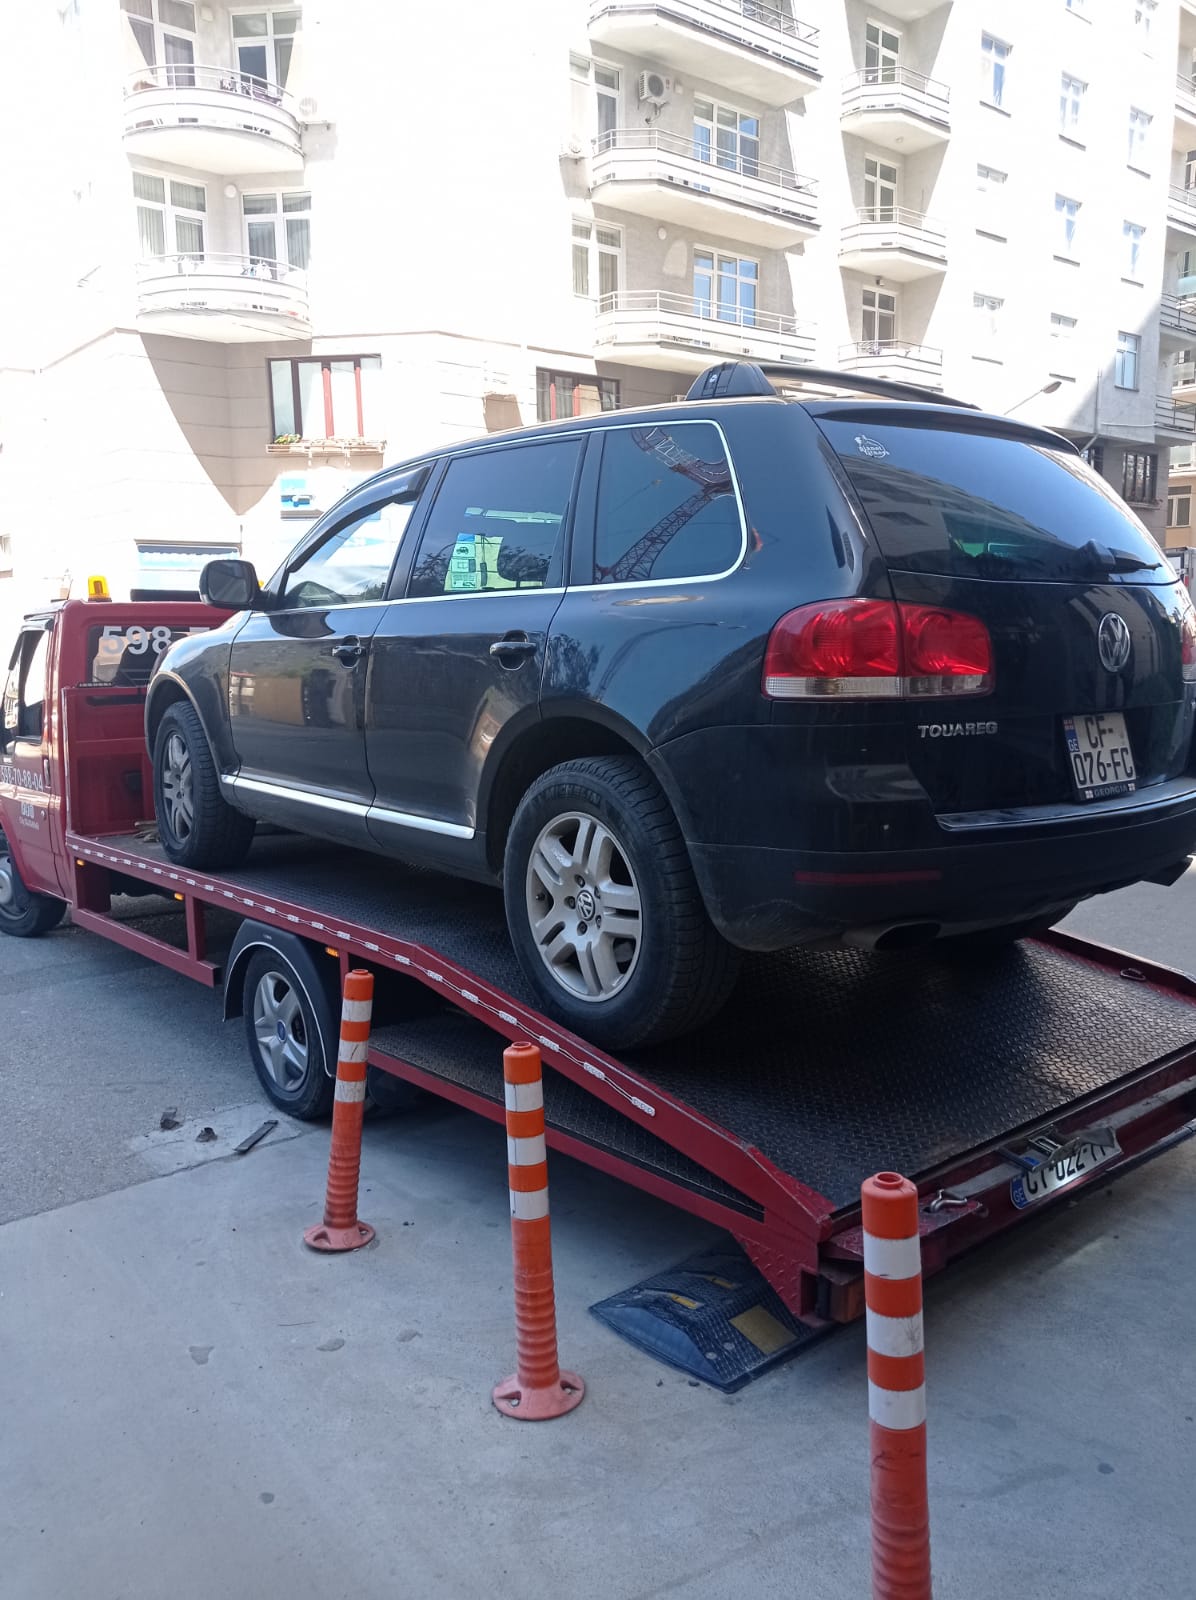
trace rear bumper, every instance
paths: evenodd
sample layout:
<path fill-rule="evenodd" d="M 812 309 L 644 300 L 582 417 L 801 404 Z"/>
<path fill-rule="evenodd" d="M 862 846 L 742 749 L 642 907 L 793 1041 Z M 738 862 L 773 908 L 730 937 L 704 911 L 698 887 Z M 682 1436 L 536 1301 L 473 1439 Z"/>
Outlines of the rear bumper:
<path fill-rule="evenodd" d="M 690 844 L 691 857 L 710 918 L 730 942 L 747 949 L 767 950 L 883 924 L 922 921 L 953 927 L 1011 922 L 1051 913 L 1077 900 L 1168 872 L 1196 849 L 1196 789 L 1186 777 L 1101 808 L 1044 808 L 1040 817 L 1028 810 L 965 826 L 958 817 L 938 830 L 939 844 L 902 849 L 822 852 L 743 845 Z"/>

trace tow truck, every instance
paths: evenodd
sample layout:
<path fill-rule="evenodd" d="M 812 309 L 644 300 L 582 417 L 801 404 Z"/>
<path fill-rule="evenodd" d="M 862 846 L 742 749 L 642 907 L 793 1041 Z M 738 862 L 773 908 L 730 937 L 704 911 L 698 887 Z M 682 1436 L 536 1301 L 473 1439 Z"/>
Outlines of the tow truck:
<path fill-rule="evenodd" d="M 883 1167 L 905 1172 L 918 1186 L 924 1270 L 928 1273 L 1083 1187 L 1111 1180 L 1196 1132 L 1196 980 L 1061 931 L 979 959 L 940 953 L 790 952 L 753 960 L 724 1015 L 699 1034 L 617 1059 L 533 1010 L 508 942 L 497 892 L 283 834 L 258 837 L 243 869 L 216 875 L 174 867 L 155 840 L 142 711 L 155 658 L 180 632 L 211 627 L 220 613 L 188 600 L 113 602 L 95 579 L 90 598 L 61 602 L 24 620 L 10 661 L 0 737 L 0 930 L 23 935 L 49 931 L 69 911 L 74 924 L 221 993 L 225 1019 L 249 1009 L 258 953 L 306 996 L 322 1039 L 334 1041 L 341 976 L 351 963 L 374 971 L 379 992 L 368 1062 L 373 1093 L 429 1091 L 501 1123 L 503 1116 L 502 1044 L 529 1038 L 543 1051 L 549 1145 L 729 1231 L 800 1322 L 815 1331 L 862 1314 L 863 1248 L 858 1199 L 861 1179 Z"/>

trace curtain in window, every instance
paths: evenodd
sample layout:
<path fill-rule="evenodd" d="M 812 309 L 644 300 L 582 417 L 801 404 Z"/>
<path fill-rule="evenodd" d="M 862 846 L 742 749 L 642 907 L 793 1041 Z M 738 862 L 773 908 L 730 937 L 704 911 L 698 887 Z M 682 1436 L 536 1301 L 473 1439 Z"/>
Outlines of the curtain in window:
<path fill-rule="evenodd" d="M 294 267 L 304 269 L 308 268 L 310 257 L 310 218 L 288 217 L 285 222 L 287 245 L 287 261 Z"/>
<path fill-rule="evenodd" d="M 160 257 L 166 253 L 164 213 L 151 207 L 139 205 L 136 209 L 141 256 L 146 257 Z"/>

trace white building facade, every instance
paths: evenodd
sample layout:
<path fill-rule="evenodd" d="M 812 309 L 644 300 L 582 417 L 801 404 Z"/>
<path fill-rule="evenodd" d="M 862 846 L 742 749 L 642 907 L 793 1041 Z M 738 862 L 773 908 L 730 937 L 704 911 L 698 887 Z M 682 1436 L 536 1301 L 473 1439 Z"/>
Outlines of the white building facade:
<path fill-rule="evenodd" d="M 10 614 L 106 573 L 115 593 L 190 587 L 209 554 L 241 551 L 268 572 L 314 517 L 361 477 L 425 448 L 542 418 L 673 397 L 707 364 L 740 354 L 902 378 L 1067 432 L 1160 536 L 1165 525 L 1168 451 L 1196 440 L 1196 411 L 1175 388 L 1196 324 L 1188 299 L 1196 256 L 1196 5 L 1184 0 L 942 0 L 509 0 L 459 0 L 447 9 L 393 0 L 324 0 L 265 7 L 206 0 L 55 0 L 55 5 L 5 7 L 0 17 L 1 113 L 9 151 L 10 225 L 0 243 L 0 608 Z"/>

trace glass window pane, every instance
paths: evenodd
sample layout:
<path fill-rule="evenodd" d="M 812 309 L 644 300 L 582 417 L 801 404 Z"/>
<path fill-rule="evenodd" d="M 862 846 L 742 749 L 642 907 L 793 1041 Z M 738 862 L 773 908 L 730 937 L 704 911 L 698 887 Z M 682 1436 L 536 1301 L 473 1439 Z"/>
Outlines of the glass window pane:
<path fill-rule="evenodd" d="M 249 255 L 257 260 L 274 261 L 277 257 L 275 223 L 271 221 L 250 221 L 247 226 L 247 242 Z"/>
<path fill-rule="evenodd" d="M 204 187 L 172 179 L 170 183 L 171 202 L 174 206 L 184 209 L 203 212 L 206 208 L 206 193 Z"/>
<path fill-rule="evenodd" d="M 152 0 L 121 0 L 121 9 L 134 16 L 152 20 Z"/>
<path fill-rule="evenodd" d="M 161 256 L 165 254 L 165 218 L 163 212 L 144 206 L 137 206 L 137 215 L 139 238 L 142 257 Z"/>
<path fill-rule="evenodd" d="M 616 249 L 620 247 L 622 238 L 621 232 L 616 228 L 606 228 L 599 226 L 596 230 L 597 243 L 601 246 Z"/>
<path fill-rule="evenodd" d="M 619 74 L 617 70 L 596 66 L 594 70 L 594 80 L 596 85 L 617 91 L 619 87 Z"/>
<path fill-rule="evenodd" d="M 158 8 L 160 21 L 163 25 L 180 28 L 193 33 L 196 31 L 195 7 L 190 0 L 159 0 Z"/>
<path fill-rule="evenodd" d="M 359 435 L 357 414 L 356 381 L 353 360 L 333 360 L 330 364 L 330 382 L 332 398 L 332 437 L 355 437 Z"/>
<path fill-rule="evenodd" d="M 175 233 L 175 248 L 178 253 L 197 256 L 202 256 L 204 249 L 204 232 L 202 220 L 177 216 L 174 223 Z"/>
<path fill-rule="evenodd" d="M 289 38 L 275 40 L 274 50 L 276 67 L 274 79 L 279 86 L 286 87 L 293 51 L 293 40 Z"/>
<path fill-rule="evenodd" d="M 297 363 L 300 395 L 300 416 L 298 430 L 305 438 L 320 439 L 328 436 L 329 430 L 326 424 L 323 374 L 320 361 L 302 360 Z"/>
<path fill-rule="evenodd" d="M 133 191 L 136 199 L 165 204 L 165 181 L 160 177 L 140 172 L 133 172 Z"/>
<path fill-rule="evenodd" d="M 695 118 L 713 122 L 714 114 L 714 107 L 712 102 L 694 97 L 694 112 Z"/>
<path fill-rule="evenodd" d="M 277 197 L 273 194 L 243 194 L 242 199 L 242 207 L 244 215 L 263 215 L 276 213 L 278 204 Z"/>
<path fill-rule="evenodd" d="M 310 221 L 305 218 L 288 217 L 285 222 L 287 246 L 286 258 L 290 266 L 306 270 L 310 263 Z"/>
<path fill-rule="evenodd" d="M 620 430 L 606 434 L 599 488 L 594 583 L 637 582 L 665 578 L 713 576 L 730 569 L 742 556 L 743 532 L 728 463 L 716 428 L 702 422 Z"/>
<path fill-rule="evenodd" d="M 250 91 L 265 83 L 268 77 L 267 64 L 267 49 L 265 45 L 249 45 L 243 44 L 238 46 L 238 64 L 240 72 L 247 77 L 258 80 L 258 85 L 248 85 Z"/>
<path fill-rule="evenodd" d="M 232 18 L 233 34 L 236 38 L 265 36 L 268 30 L 266 12 L 252 14 L 240 14 L 234 13 Z"/>
<path fill-rule="evenodd" d="M 598 257 L 598 292 L 601 297 L 616 294 L 619 288 L 619 256 L 608 251 L 600 251 Z"/>
<path fill-rule="evenodd" d="M 294 193 L 284 193 L 281 198 L 283 212 L 308 212 L 311 208 L 311 196 L 309 192 L 298 192 Z"/>
<path fill-rule="evenodd" d="M 589 254 L 588 247 L 584 245 L 574 244 L 572 251 L 572 263 L 573 289 L 575 294 L 585 296 L 590 295 L 589 270 Z"/>
<path fill-rule="evenodd" d="M 323 607 L 336 604 L 377 602 L 384 597 L 394 559 L 415 502 L 387 503 L 347 525 L 304 559 L 287 576 L 281 606 L 288 608 Z"/>
<path fill-rule="evenodd" d="M 292 11 L 275 11 L 272 15 L 273 32 L 277 35 L 292 34 L 300 30 L 301 24 L 301 13 L 297 10 Z"/>
<path fill-rule="evenodd" d="M 275 436 L 299 433 L 294 412 L 291 362 L 286 360 L 270 360 L 269 365 Z"/>
<path fill-rule="evenodd" d="M 377 438 L 383 416 L 382 361 L 380 356 L 363 356 L 360 360 L 363 436 L 367 438 Z"/>
<path fill-rule="evenodd" d="M 156 53 L 155 38 L 152 23 L 143 21 L 130 17 L 128 21 L 138 47 L 146 65 L 152 66 L 156 64 Z"/>
<path fill-rule="evenodd" d="M 581 441 L 574 439 L 484 452 L 451 460 L 417 553 L 408 592 L 413 596 L 444 596 L 538 588 L 559 579 L 559 544 L 581 448 Z"/>

